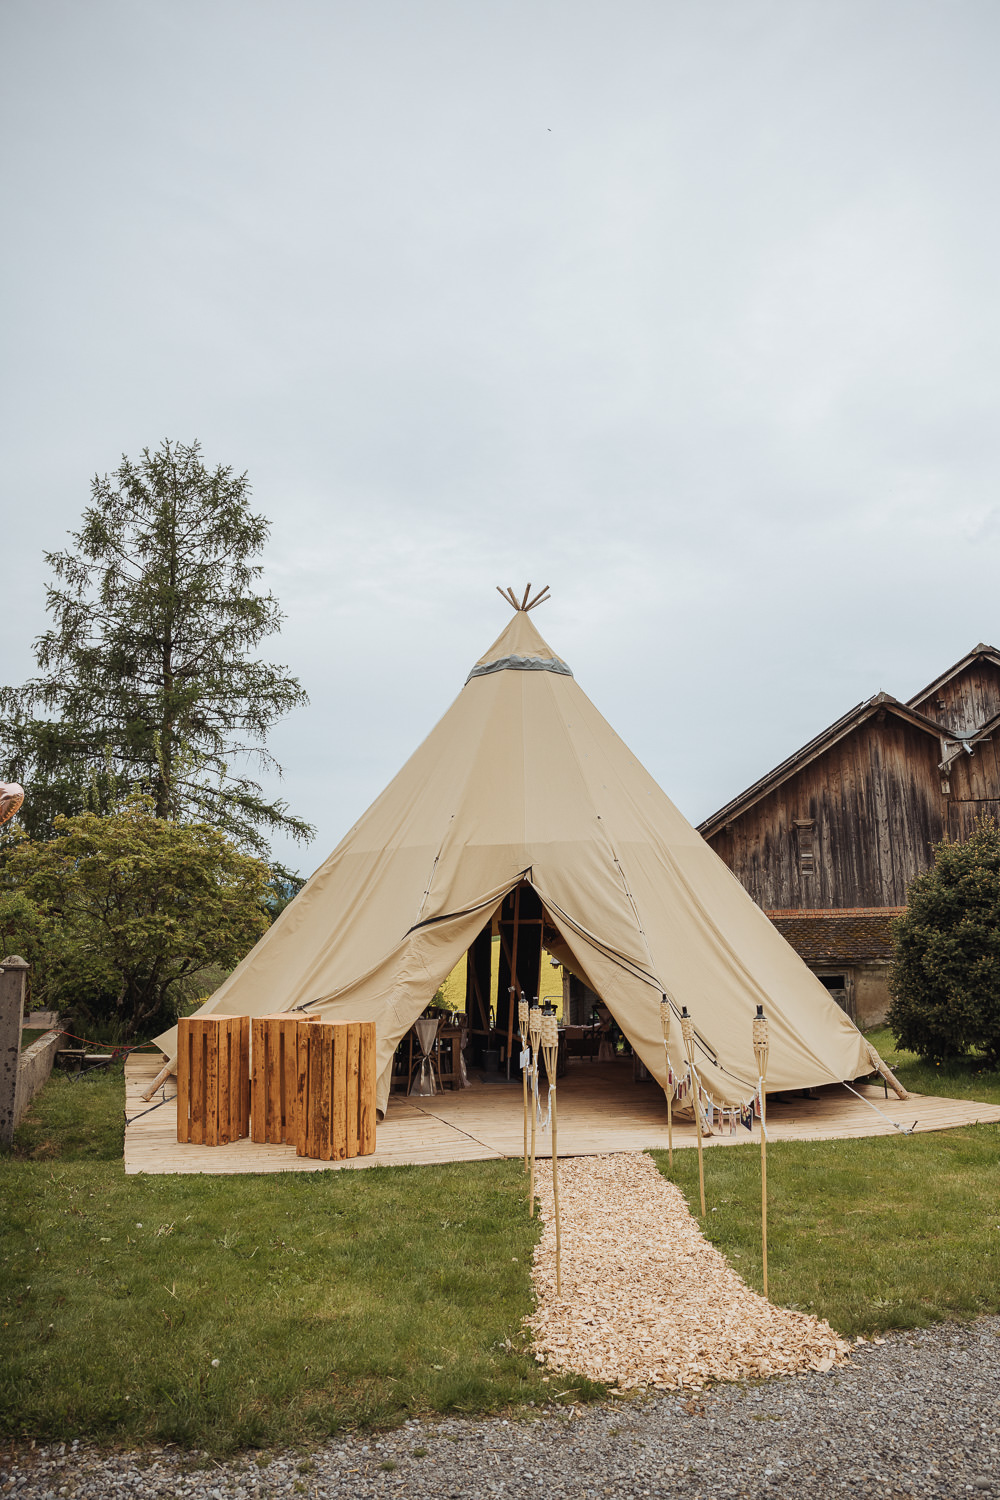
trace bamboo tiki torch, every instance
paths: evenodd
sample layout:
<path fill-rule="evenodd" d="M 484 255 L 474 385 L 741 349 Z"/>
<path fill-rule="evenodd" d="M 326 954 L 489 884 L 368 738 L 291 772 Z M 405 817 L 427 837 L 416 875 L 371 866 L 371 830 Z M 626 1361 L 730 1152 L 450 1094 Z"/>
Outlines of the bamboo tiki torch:
<path fill-rule="evenodd" d="M 663 1033 L 663 1053 L 667 1066 L 667 1082 L 663 1092 L 667 1095 L 667 1161 L 673 1173 L 673 1069 L 670 1065 L 670 1002 L 665 995 L 660 998 L 660 1028 Z"/>
<path fill-rule="evenodd" d="M 556 1085 L 558 1042 L 558 1026 L 555 1006 L 549 1002 L 542 1008 L 541 1029 L 541 1043 L 549 1090 L 549 1103 L 551 1119 L 551 1139 L 556 1255 L 556 1295 L 561 1298 L 561 1245 L 558 1182 L 557 1133 L 557 1090 Z"/>
<path fill-rule="evenodd" d="M 518 1004 L 518 1013 L 521 1048 L 520 1059 L 523 1089 L 523 1142 L 524 1172 L 529 1172 L 528 1145 L 528 1075 L 530 1064 L 529 1037 L 529 1009 L 527 1001 L 522 991 Z"/>
<path fill-rule="evenodd" d="M 767 1225 L 766 1127 L 766 1097 L 765 1088 L 769 1050 L 768 1027 L 762 1005 L 758 1004 L 756 1016 L 753 1021 L 753 1047 L 759 1078 L 759 1090 L 761 1121 L 761 1203 L 763 1288 L 764 1296 L 768 1296 Z"/>
<path fill-rule="evenodd" d="M 698 1157 L 701 1216 L 706 1214 L 703 1161 L 702 1122 L 701 1113 L 700 1086 L 694 1058 L 694 1031 L 693 1022 L 685 1005 L 681 1015 L 681 1029 L 688 1063 L 692 1078 Z"/>
<path fill-rule="evenodd" d="M 531 1052 L 531 1113 L 529 1203 L 529 1216 L 534 1217 L 535 1197 L 535 1169 L 538 1085 L 538 1067 L 539 1063 L 542 1013 L 537 997 L 529 1008 L 529 1037 Z"/>

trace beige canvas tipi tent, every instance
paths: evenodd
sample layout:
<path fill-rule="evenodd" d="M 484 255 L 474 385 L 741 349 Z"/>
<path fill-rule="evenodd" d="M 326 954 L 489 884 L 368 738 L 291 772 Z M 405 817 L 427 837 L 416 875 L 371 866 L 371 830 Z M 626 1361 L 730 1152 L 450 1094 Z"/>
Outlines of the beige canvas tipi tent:
<path fill-rule="evenodd" d="M 521 607 L 475 665 L 457 698 L 416 752 L 201 1012 L 259 1014 L 302 1007 L 327 1019 L 375 1021 L 380 1111 L 387 1103 L 393 1050 L 512 889 L 526 881 L 538 895 L 562 957 L 602 998 L 652 1075 L 666 1083 L 659 1000 L 666 993 L 674 1008 L 670 1056 L 683 1059 L 679 1014 L 686 1005 L 695 1023 L 701 1081 L 716 1103 L 736 1106 L 751 1097 L 756 1081 L 750 1021 L 761 1003 L 770 1022 L 769 1088 L 801 1088 L 854 1078 L 871 1070 L 873 1058 L 863 1037 L 711 849 L 686 821 L 585 695 L 569 667 L 541 637 L 526 608 Z M 158 1039 L 169 1056 L 175 1054 L 176 1032 Z"/>

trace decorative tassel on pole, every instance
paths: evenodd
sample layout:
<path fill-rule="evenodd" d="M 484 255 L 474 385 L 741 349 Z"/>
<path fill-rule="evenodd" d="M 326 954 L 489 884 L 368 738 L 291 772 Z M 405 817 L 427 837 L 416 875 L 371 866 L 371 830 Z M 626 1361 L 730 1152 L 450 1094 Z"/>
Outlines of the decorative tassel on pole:
<path fill-rule="evenodd" d="M 551 1136 L 556 1252 L 556 1295 L 561 1298 L 561 1245 L 558 1182 L 556 1081 L 558 1044 L 558 1027 L 555 1005 L 548 1003 L 542 1008 L 541 1025 L 541 1044 L 549 1090 L 549 1110 L 551 1118 Z"/>
<path fill-rule="evenodd" d="M 531 1121 L 530 1146 L 529 1211 L 529 1216 L 534 1217 L 535 1199 L 535 1168 L 538 1101 L 538 1071 L 541 1036 L 542 1012 L 536 996 L 529 1008 L 529 1038 L 531 1054 L 530 1070 L 531 1074 Z"/>
<path fill-rule="evenodd" d="M 671 1009 L 667 996 L 663 993 L 660 1008 L 661 1026 L 665 1051 L 666 1079 L 665 1090 L 667 1105 L 668 1129 L 668 1168 L 672 1171 L 673 1161 L 672 1134 L 672 1104 L 675 1088 L 675 1084 L 669 1051 L 669 1039 L 671 1016 Z"/>
<path fill-rule="evenodd" d="M 694 1031 L 693 1022 L 685 1005 L 681 1015 L 681 1030 L 691 1076 L 697 1141 L 701 1214 L 704 1218 L 706 1211 L 704 1180 L 701 1103 L 700 1094 L 701 1090 L 694 1055 Z"/>
<path fill-rule="evenodd" d="M 768 1027 L 762 1005 L 758 1004 L 756 1016 L 753 1020 L 753 1047 L 759 1079 L 758 1085 L 760 1104 L 761 1132 L 761 1212 L 762 1234 L 763 1291 L 766 1298 L 768 1294 L 767 1223 L 766 1127 L 766 1080 L 769 1050 Z"/>
<path fill-rule="evenodd" d="M 528 1145 L 528 1076 L 530 1065 L 529 1032 L 529 1008 L 527 1000 L 522 991 L 518 1004 L 519 1031 L 521 1044 L 520 1061 L 523 1089 L 523 1152 L 525 1173 L 529 1172 Z"/>

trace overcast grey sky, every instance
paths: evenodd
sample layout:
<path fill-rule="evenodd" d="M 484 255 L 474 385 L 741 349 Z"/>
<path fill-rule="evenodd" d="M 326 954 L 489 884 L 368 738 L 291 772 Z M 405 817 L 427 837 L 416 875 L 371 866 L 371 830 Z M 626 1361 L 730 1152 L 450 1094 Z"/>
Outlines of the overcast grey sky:
<path fill-rule="evenodd" d="M 594 701 L 693 822 L 705 816 L 859 700 L 882 688 L 907 697 L 981 639 L 998 643 L 1000 520 L 998 127 L 1000 10 L 994 0 L 352 0 L 2 0 L 3 364 L 4 670 L 13 682 L 31 672 L 30 642 L 44 624 L 42 549 L 59 547 L 87 501 L 90 477 L 165 437 L 202 440 L 207 460 L 249 470 L 257 505 L 274 523 L 266 571 L 289 616 L 268 654 L 298 673 L 313 699 L 273 736 L 291 806 L 320 829 L 309 850 L 279 849 L 306 872 L 322 859 L 446 709 L 472 664 L 510 616 L 493 585 L 549 582 L 553 597 L 533 618 Z"/>

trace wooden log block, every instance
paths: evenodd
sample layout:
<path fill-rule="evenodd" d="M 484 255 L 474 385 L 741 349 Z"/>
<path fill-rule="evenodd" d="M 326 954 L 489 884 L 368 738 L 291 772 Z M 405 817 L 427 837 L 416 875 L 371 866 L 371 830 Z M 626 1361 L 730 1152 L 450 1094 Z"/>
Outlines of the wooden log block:
<path fill-rule="evenodd" d="M 307 1156 L 308 1133 L 307 1129 L 308 1109 L 309 1057 L 307 1023 L 299 1022 L 297 1026 L 297 1085 L 295 1137 L 297 1156 Z"/>
<path fill-rule="evenodd" d="M 299 1018 L 293 1013 L 277 1013 L 253 1018 L 251 1027 L 252 1045 L 251 1138 L 257 1142 L 276 1144 L 296 1144 L 297 1056 L 297 1032 Z"/>
<path fill-rule="evenodd" d="M 221 1053 L 225 1050 L 226 1032 L 224 1023 L 220 1023 L 215 1033 L 216 1045 L 212 1046 L 213 1036 L 208 1028 L 203 1029 L 204 1085 L 204 1098 L 203 1143 L 209 1146 L 217 1146 L 219 1142 L 220 1111 L 222 1104 L 220 1092 L 219 1062 Z"/>
<path fill-rule="evenodd" d="M 375 1078 L 374 1071 L 375 1023 L 329 1023 L 315 1020 L 297 1024 L 297 1096 L 296 1147 L 299 1155 L 321 1160 L 342 1160 L 375 1152 Z"/>
<path fill-rule="evenodd" d="M 205 1137 L 205 1113 L 206 1109 L 205 1072 L 205 1033 L 200 1019 L 191 1018 L 189 1025 L 191 1034 L 190 1064 L 191 1070 L 190 1101 L 190 1130 L 189 1139 L 196 1144 L 203 1144 Z"/>
<path fill-rule="evenodd" d="M 240 1025 L 239 1030 L 239 1044 L 238 1053 L 239 1059 L 240 1111 L 239 1120 L 246 1123 L 245 1135 L 249 1128 L 250 1106 L 250 1025 Z"/>
<path fill-rule="evenodd" d="M 347 1056 L 349 1024 L 335 1027 L 333 1061 L 333 1082 L 331 1096 L 331 1119 L 332 1159 L 341 1160 L 346 1159 L 348 1154 L 348 1096 L 347 1092 L 348 1080 Z M 355 1095 L 353 1112 L 357 1112 L 357 1103 Z"/>
<path fill-rule="evenodd" d="M 346 1157 L 352 1158 L 358 1155 L 360 1128 L 359 1090 L 360 1064 L 360 1044 L 361 1028 L 360 1023 L 347 1023 L 346 1050 Z"/>
<path fill-rule="evenodd" d="M 247 1136 L 249 1132 L 249 1018 L 224 1015 L 181 1018 L 178 1024 L 178 1092 L 177 1137 L 179 1141 L 216 1146 Z"/>
<path fill-rule="evenodd" d="M 372 1155 L 376 1148 L 376 1083 L 375 1056 L 376 1036 L 374 1023 L 363 1023 L 360 1028 L 358 1097 L 359 1126 L 358 1155 Z"/>
<path fill-rule="evenodd" d="M 191 1051 L 193 1038 L 190 1027 L 182 1027 L 178 1024 L 177 1072 L 177 1137 L 179 1142 L 186 1144 L 190 1139 Z"/>

